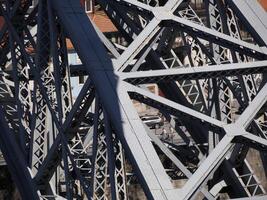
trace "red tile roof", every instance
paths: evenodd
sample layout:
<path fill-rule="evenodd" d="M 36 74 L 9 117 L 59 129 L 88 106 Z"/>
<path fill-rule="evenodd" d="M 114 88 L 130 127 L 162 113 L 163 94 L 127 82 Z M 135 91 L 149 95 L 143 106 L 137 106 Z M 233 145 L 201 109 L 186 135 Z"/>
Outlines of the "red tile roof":
<path fill-rule="evenodd" d="M 267 0 L 258 0 L 266 11 L 267 11 Z"/>
<path fill-rule="evenodd" d="M 117 30 L 113 23 L 111 21 L 107 16 L 104 11 L 97 11 L 93 14 L 89 14 L 89 16 L 91 19 L 96 25 L 103 33 L 110 32 L 116 32 Z"/>
<path fill-rule="evenodd" d="M 117 30 L 113 23 L 111 21 L 107 16 L 104 11 L 95 11 L 97 12 L 88 14 L 88 18 L 89 16 L 90 18 L 103 33 L 113 32 L 117 32 Z M 70 40 L 67 40 L 67 48 L 69 49 L 73 49 L 73 46 Z"/>

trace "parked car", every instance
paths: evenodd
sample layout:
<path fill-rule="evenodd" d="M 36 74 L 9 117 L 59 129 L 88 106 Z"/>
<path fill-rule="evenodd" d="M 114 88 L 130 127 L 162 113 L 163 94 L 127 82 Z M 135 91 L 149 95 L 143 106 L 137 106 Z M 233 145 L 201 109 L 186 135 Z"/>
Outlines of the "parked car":
<path fill-rule="evenodd" d="M 141 119 L 149 128 L 153 128 L 157 129 L 164 125 L 164 123 L 163 119 L 159 116 L 144 116 L 142 117 L 141 118 Z"/>

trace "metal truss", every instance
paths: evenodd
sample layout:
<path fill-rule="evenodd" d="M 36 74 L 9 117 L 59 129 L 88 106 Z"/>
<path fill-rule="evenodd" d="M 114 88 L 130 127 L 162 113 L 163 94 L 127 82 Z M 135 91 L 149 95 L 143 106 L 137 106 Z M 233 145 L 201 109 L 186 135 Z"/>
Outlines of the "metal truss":
<path fill-rule="evenodd" d="M 267 15 L 255 0 L 204 0 L 204 22 L 189 0 L 139 0 L 98 0 L 97 2 L 127 42 L 124 46 L 114 43 L 101 32 L 85 13 L 79 0 L 40 0 L 33 8 L 30 0 L 1 1 L 1 18 L 3 22 L 0 33 L 1 64 L 0 73 L 0 148 L 13 179 L 23 199 L 130 199 L 134 196 L 145 194 L 146 198 L 155 200 L 194 199 L 265 199 L 267 184 L 267 85 L 266 81 L 267 61 Z M 158 135 L 143 123 L 133 103 L 137 101 L 155 109 L 164 116 L 167 124 L 173 128 L 175 136 L 179 140 L 169 140 Z M 84 75 L 88 77 L 76 100 L 72 100 L 71 76 Z M 82 63 L 78 66 L 69 66 L 66 39 L 70 39 Z M 161 95 L 155 94 L 147 89 L 145 85 L 153 83 L 158 87 Z M 246 41 L 241 35 L 245 31 L 251 36 L 250 41 Z M 141 189 L 136 195 L 130 192 L 137 186 Z M 249 156 L 252 151 L 258 153 L 256 159 Z M 259 171 L 264 171 L 266 177 L 257 177 Z M 260 166 L 255 166 L 255 159 L 260 162 Z"/>

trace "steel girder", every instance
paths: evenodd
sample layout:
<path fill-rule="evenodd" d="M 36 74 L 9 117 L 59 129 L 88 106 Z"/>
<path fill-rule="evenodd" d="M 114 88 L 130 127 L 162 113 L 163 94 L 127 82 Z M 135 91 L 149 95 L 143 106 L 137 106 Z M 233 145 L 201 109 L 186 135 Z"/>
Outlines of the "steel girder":
<path fill-rule="evenodd" d="M 266 186 L 260 183 L 259 179 L 266 180 L 262 177 L 257 178 L 257 169 L 247 154 L 253 148 L 261 153 L 262 171 L 266 165 L 266 103 L 267 97 L 266 70 L 267 54 L 265 21 L 266 15 L 255 2 L 232 0 L 205 0 L 205 10 L 207 23 L 202 22 L 187 0 L 151 1 L 121 0 L 117 1 L 98 0 L 100 5 L 129 44 L 123 47 L 110 41 L 88 18 L 79 2 L 75 0 L 39 0 L 35 9 L 29 9 L 30 4 L 29 0 L 1 2 L 1 14 L 4 19 L 4 25 L 1 30 L 1 105 L 0 114 L 2 131 L 0 135 L 0 147 L 19 191 L 24 199 L 84 198 L 101 199 L 129 199 L 132 184 L 139 184 L 148 199 L 192 199 L 197 198 L 216 199 L 221 197 L 236 198 L 248 197 L 257 199 L 264 195 Z M 133 99 L 156 109 L 161 112 L 183 142 L 181 146 L 173 141 L 169 141 L 156 135 L 143 124 L 133 104 Z M 78 97 L 73 104 L 70 83 L 70 70 L 68 65 L 66 43 L 67 36 L 71 40 L 81 60 L 84 71 L 79 72 L 89 76 Z M 253 43 L 246 42 L 241 38 L 239 23 L 244 23 L 244 27 L 253 39 Z M 164 96 L 159 96 L 145 89 L 146 83 L 156 83 Z M 184 179 L 183 183 L 171 174 L 179 174 L 178 179 Z M 238 111 L 233 106 L 233 101 L 237 102 Z M 137 183 L 128 181 L 137 177 Z"/>

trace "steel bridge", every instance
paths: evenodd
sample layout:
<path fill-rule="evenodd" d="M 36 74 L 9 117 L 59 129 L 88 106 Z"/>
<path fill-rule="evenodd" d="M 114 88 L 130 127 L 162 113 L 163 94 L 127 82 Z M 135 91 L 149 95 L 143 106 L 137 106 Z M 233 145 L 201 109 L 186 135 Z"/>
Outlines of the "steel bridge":
<path fill-rule="evenodd" d="M 37 5 L 32 6 L 30 0 L 1 0 L 0 61 L 0 148 L 6 163 L 22 199 L 103 199 L 121 200 L 130 199 L 130 186 L 139 185 L 147 199 L 164 200 L 207 199 L 266 199 L 263 181 L 267 178 L 257 175 L 257 171 L 264 172 L 267 176 L 267 83 L 267 15 L 256 0 L 204 0 L 205 20 L 198 16 L 188 0 L 96 0 L 128 44 L 123 47 L 112 42 L 91 22 L 78 0 L 39 0 Z M 143 123 L 132 101 L 141 103 L 158 110 L 172 127 L 182 142 L 178 144 L 159 137 Z M 72 100 L 71 76 L 84 75 L 89 76 L 76 100 Z M 71 41 L 82 62 L 79 66 L 69 66 L 66 38 Z M 157 95 L 146 89 L 148 83 L 156 84 L 163 95 Z M 259 164 L 257 167 L 247 154 L 252 151 L 257 152 Z M 241 36 L 244 30 L 252 39 L 248 41 Z"/>

